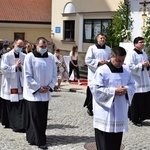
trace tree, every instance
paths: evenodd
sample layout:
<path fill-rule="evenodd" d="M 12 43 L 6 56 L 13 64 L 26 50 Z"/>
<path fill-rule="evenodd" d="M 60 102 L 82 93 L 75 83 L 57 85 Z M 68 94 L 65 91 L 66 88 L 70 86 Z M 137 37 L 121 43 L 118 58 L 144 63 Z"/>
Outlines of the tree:
<path fill-rule="evenodd" d="M 120 3 L 117 10 L 114 14 L 112 18 L 112 20 L 108 25 L 108 27 L 106 31 L 107 33 L 107 41 L 106 41 L 108 45 L 112 46 L 110 47 L 119 46 L 119 43 L 125 41 L 125 40 L 128 41 L 131 39 L 131 31 L 133 27 L 132 28 L 133 19 L 131 17 L 130 1 L 128 0 L 123 0 L 125 1 L 121 2 Z"/>
<path fill-rule="evenodd" d="M 144 39 L 145 43 L 145 48 L 146 52 L 148 55 L 149 57 L 150 55 L 150 17 L 148 17 L 146 21 L 146 25 L 142 32 L 142 35 Z"/>

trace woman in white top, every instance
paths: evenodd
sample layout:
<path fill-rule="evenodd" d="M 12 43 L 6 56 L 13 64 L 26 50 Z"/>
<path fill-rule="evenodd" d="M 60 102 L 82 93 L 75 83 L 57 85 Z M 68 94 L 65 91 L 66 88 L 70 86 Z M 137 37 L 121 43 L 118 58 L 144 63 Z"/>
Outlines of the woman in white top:
<path fill-rule="evenodd" d="M 73 46 L 72 49 L 71 53 L 70 51 L 70 56 L 69 71 L 69 78 L 71 75 L 73 70 L 75 70 L 77 75 L 78 82 L 78 86 L 79 85 L 83 84 L 80 82 L 79 68 L 78 65 L 78 51 L 77 53 L 78 47 L 77 46 Z"/>

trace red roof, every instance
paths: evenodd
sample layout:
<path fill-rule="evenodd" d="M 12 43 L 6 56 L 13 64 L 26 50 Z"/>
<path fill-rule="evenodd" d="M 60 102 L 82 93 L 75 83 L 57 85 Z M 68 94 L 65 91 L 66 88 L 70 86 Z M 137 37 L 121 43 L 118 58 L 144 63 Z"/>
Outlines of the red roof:
<path fill-rule="evenodd" d="M 0 22 L 21 22 L 35 22 L 50 23 L 51 21 L 51 9 L 52 1 L 50 0 L 0 0 Z"/>

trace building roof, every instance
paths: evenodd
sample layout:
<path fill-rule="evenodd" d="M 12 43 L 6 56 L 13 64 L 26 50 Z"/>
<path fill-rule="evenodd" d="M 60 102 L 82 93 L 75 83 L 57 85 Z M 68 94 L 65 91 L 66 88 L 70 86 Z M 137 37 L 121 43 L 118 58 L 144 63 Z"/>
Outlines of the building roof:
<path fill-rule="evenodd" d="M 52 0 L 0 0 L 0 22 L 23 22 L 40 23 L 51 23 L 51 10 Z"/>

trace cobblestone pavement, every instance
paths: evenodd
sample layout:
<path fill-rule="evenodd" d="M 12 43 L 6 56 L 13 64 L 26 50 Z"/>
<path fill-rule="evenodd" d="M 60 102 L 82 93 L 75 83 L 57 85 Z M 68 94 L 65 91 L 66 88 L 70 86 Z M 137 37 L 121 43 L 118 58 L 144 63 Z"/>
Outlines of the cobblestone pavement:
<path fill-rule="evenodd" d="M 48 149 L 51 150 L 85 150 L 84 145 L 86 144 L 84 143 L 94 142 L 94 133 L 92 123 L 92 117 L 87 115 L 86 110 L 86 108 L 82 107 L 85 99 L 85 93 L 70 92 L 64 91 L 60 91 L 62 92 L 53 92 L 52 97 L 53 98 L 49 105 L 48 121 L 47 132 L 46 130 Z M 140 127 L 133 126 L 131 122 L 129 122 L 129 132 L 124 134 L 122 143 L 126 146 L 124 150 L 150 150 L 150 120 L 146 120 L 144 123 L 144 126 Z M 27 143 L 26 140 L 25 133 L 16 133 L 14 132 L 10 129 L 6 129 L 0 125 L 0 150 L 38 150 L 37 146 L 32 146 Z"/>

